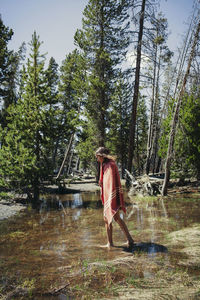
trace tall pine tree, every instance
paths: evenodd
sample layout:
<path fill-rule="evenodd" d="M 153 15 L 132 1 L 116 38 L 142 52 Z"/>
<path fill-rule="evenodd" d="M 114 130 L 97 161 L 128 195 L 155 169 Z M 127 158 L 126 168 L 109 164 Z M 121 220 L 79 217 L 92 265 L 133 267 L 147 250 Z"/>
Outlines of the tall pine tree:
<path fill-rule="evenodd" d="M 57 146 L 59 146 L 58 161 L 61 166 L 59 173 L 61 173 L 63 168 L 67 165 L 69 161 L 70 151 L 75 141 L 75 134 L 77 134 L 78 128 L 80 124 L 81 107 L 82 107 L 84 99 L 85 81 L 85 61 L 76 48 L 73 52 L 68 54 L 62 64 L 60 72 L 61 72 L 60 79 L 59 90 L 60 108 L 60 112 L 59 119 L 60 125 L 57 127 L 60 129 L 57 138 Z"/>
<path fill-rule="evenodd" d="M 87 91 L 87 99 L 85 107 L 93 124 L 94 131 L 93 134 L 96 138 L 96 145 L 103 146 L 106 142 L 106 133 L 109 126 L 108 112 L 115 86 L 115 82 L 118 78 L 119 72 L 119 65 L 122 61 L 126 53 L 127 47 L 129 45 L 128 24 L 126 21 L 128 16 L 127 11 L 128 5 L 128 1 L 102 0 L 89 0 L 89 2 L 85 9 L 83 14 L 82 29 L 77 31 L 75 35 L 75 42 L 83 52 L 86 59 L 87 75 L 88 82 Z"/>
<path fill-rule="evenodd" d="M 13 80 L 14 75 L 15 75 L 14 65 L 16 58 L 16 54 L 15 56 L 14 51 L 10 51 L 8 48 L 8 43 L 11 39 L 13 35 L 13 30 L 8 27 L 5 26 L 1 17 L 0 15 L 0 103 L 1 107 L 0 118 L 0 123 L 4 128 L 6 125 L 6 111 L 8 107 L 11 103 L 15 102 L 14 87 L 12 86 Z"/>
<path fill-rule="evenodd" d="M 39 197 L 39 189 L 41 181 L 49 174 L 51 165 L 49 161 L 49 149 L 51 146 L 51 138 L 48 134 L 48 129 L 49 125 L 48 120 L 49 108 L 48 101 L 50 94 L 44 70 L 44 56 L 40 54 L 40 49 L 41 43 L 35 31 L 30 42 L 31 52 L 30 56 L 28 59 L 26 67 L 23 72 L 23 77 L 21 89 L 21 96 L 16 105 L 10 105 L 8 109 L 8 118 L 7 116 L 8 126 L 1 134 L 4 138 L 4 143 L 0 152 L 0 157 L 2 162 L 1 169 L 1 175 L 5 180 L 5 182 L 9 182 L 13 187 L 22 188 L 28 187 L 32 189 L 34 202 L 37 202 Z"/>

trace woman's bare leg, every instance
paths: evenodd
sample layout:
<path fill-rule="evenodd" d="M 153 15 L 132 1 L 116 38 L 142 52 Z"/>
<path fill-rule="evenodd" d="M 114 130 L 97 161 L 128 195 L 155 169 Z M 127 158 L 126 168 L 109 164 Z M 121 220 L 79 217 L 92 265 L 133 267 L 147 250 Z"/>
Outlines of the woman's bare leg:
<path fill-rule="evenodd" d="M 104 219 L 105 223 L 105 226 L 107 235 L 108 243 L 107 245 L 109 248 L 115 246 L 113 245 L 112 232 L 112 223 L 110 224 L 109 225 L 106 219 Z"/>
<path fill-rule="evenodd" d="M 119 214 L 119 210 L 116 214 L 115 213 L 114 220 L 117 222 L 124 233 L 127 239 L 129 247 L 130 245 L 131 247 L 134 243 L 134 241 L 131 236 L 125 223 L 121 218 Z"/>

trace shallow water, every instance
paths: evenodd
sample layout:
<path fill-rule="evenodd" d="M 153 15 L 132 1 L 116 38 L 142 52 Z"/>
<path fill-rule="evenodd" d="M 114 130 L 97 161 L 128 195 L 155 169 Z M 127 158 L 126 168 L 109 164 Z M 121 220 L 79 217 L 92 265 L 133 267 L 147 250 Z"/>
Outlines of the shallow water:
<path fill-rule="evenodd" d="M 113 228 L 114 243 L 118 246 L 110 251 L 99 246 L 106 244 L 106 236 L 103 219 L 103 210 L 98 192 L 94 193 L 90 193 L 43 196 L 41 204 L 40 211 L 36 211 L 29 209 L 19 216 L 0 223 L 0 264 L 2 280 L 14 276 L 24 281 L 26 280 L 31 281 L 34 277 L 34 285 L 40 293 L 43 293 L 64 285 L 74 277 L 84 271 L 82 266 L 86 266 L 90 262 L 106 261 L 125 256 L 130 251 L 129 255 L 133 255 L 138 252 L 142 252 L 146 253 L 146 259 L 150 261 L 162 253 L 163 259 L 172 260 L 175 265 L 180 256 L 176 256 L 176 249 L 168 249 L 165 246 L 165 235 L 169 232 L 181 229 L 199 221 L 200 204 L 199 197 L 178 196 L 166 199 L 139 200 L 129 199 L 125 192 L 125 199 L 127 206 L 127 213 L 124 219 L 133 237 L 136 242 L 136 246 L 130 250 L 124 247 L 125 239 L 116 223 L 113 224 Z M 61 293 L 57 297 L 43 296 L 38 296 L 37 300 L 54 299 L 69 299 Z M 141 277 L 149 277 L 154 276 L 154 271 L 150 272 L 144 268 Z"/>

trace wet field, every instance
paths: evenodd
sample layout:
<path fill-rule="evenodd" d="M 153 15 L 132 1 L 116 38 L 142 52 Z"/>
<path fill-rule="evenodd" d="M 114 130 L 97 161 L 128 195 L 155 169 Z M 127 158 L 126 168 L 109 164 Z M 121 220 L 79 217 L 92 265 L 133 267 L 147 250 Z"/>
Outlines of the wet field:
<path fill-rule="evenodd" d="M 132 249 L 128 249 L 125 244 L 125 239 L 117 224 L 113 223 L 113 235 L 115 247 L 110 250 L 100 247 L 107 242 L 103 219 L 103 209 L 101 204 L 99 192 L 80 193 L 61 195 L 46 195 L 42 197 L 41 205 L 38 211 L 29 208 L 18 216 L 9 219 L 0 223 L 0 274 L 1 286 L 0 291 L 1 299 L 31 299 L 40 300 L 53 299 L 58 300 L 73 299 L 200 299 L 195 297 L 199 296 L 200 260 L 188 261 L 189 257 L 187 252 L 181 251 L 188 246 L 187 239 L 183 236 L 177 239 L 171 236 L 175 233 L 194 226 L 199 226 L 200 200 L 199 194 L 174 195 L 167 198 L 130 198 L 125 194 L 127 213 L 124 219 L 136 244 Z M 182 292 L 174 298 L 173 284 L 177 283 L 180 288 L 189 290 L 185 281 L 192 288 L 190 298 L 184 298 Z M 170 284 L 171 289 L 164 292 L 165 298 L 159 293 L 160 287 L 167 288 Z M 193 233 L 189 233 L 188 239 Z M 142 292 L 145 288 L 147 293 Z M 196 232 L 198 236 L 198 227 Z"/>

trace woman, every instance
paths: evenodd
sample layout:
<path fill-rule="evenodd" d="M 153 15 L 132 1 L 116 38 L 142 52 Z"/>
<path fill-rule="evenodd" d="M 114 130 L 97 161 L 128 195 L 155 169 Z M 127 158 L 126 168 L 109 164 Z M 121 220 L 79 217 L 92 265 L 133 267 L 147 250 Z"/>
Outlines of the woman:
<path fill-rule="evenodd" d="M 112 221 L 113 217 L 116 222 L 117 222 L 124 233 L 126 237 L 129 247 L 133 246 L 134 242 L 132 238 L 124 221 L 120 217 L 119 211 L 121 208 L 125 214 L 126 212 L 124 201 L 123 194 L 121 186 L 119 174 L 117 166 L 113 157 L 109 155 L 109 151 L 106 147 L 101 147 L 97 149 L 95 154 L 98 162 L 100 163 L 100 178 L 99 183 L 101 187 L 101 196 L 102 202 L 104 206 L 104 218 L 107 235 L 108 243 L 106 246 L 109 248 L 114 246 L 112 236 Z"/>

